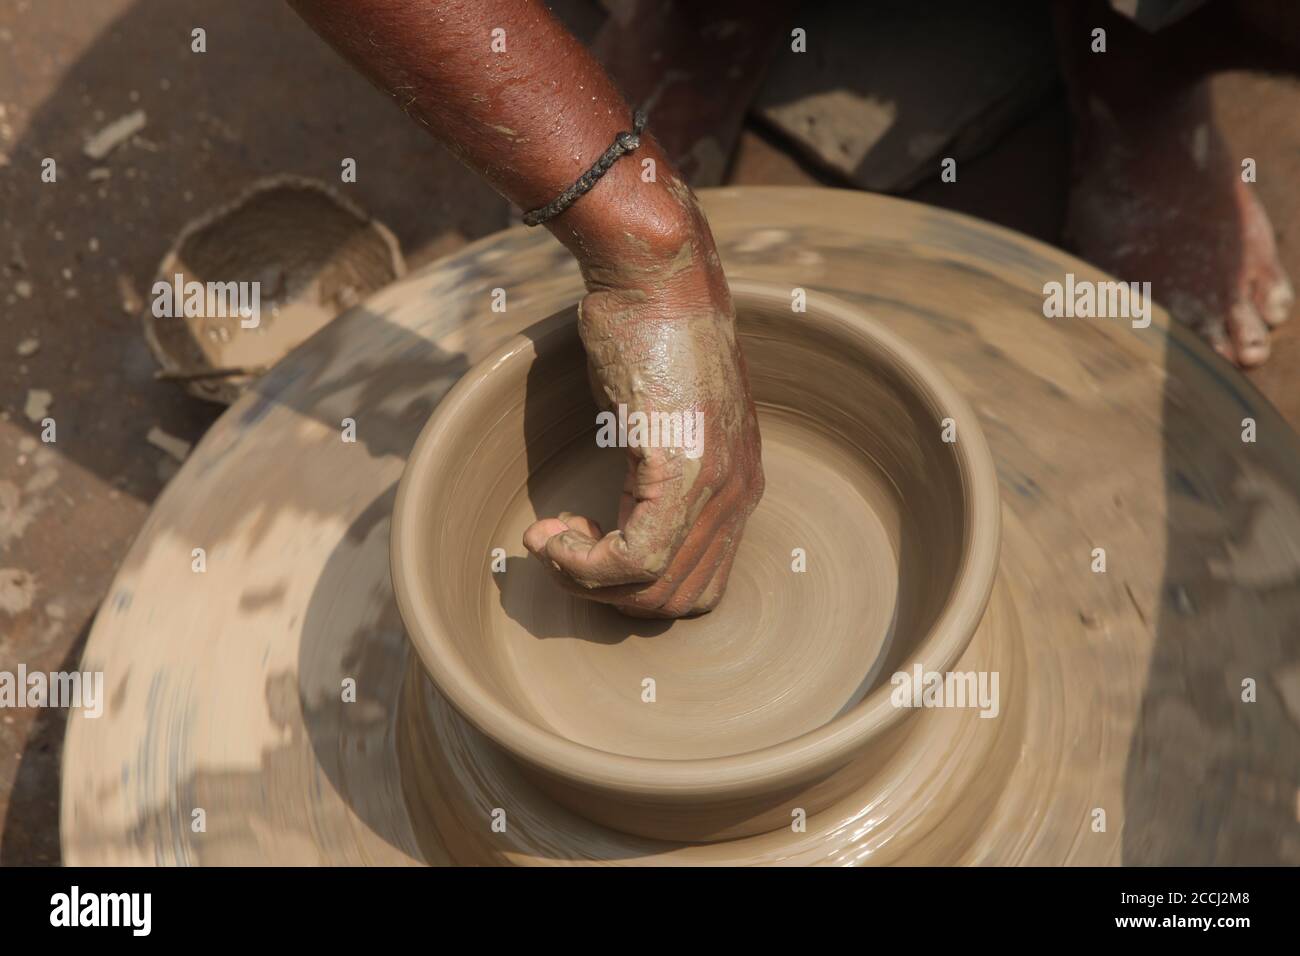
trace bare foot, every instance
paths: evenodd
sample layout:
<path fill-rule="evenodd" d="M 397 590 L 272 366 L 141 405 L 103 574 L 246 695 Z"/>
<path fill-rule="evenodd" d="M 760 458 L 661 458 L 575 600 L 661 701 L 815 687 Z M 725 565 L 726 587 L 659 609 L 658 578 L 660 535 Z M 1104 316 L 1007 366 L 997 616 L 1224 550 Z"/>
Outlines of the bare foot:
<path fill-rule="evenodd" d="M 1270 356 L 1269 328 L 1288 319 L 1295 299 L 1292 287 L 1279 262 L 1271 224 L 1250 183 L 1243 182 L 1241 158 L 1229 154 L 1213 122 L 1204 88 L 1195 88 L 1168 101 L 1118 115 L 1099 97 L 1089 97 L 1067 228 L 1070 240 L 1081 255 L 1127 281 L 1151 281 L 1153 295 L 1176 319 L 1194 327 L 1221 356 L 1243 367 L 1258 366 Z"/>

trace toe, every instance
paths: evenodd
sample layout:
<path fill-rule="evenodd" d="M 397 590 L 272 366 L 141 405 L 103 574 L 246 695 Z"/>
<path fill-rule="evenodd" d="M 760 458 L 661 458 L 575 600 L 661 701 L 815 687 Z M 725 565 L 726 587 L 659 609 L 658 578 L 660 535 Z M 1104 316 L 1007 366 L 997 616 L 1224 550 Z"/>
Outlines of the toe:
<path fill-rule="evenodd" d="M 1230 363 L 1236 364 L 1237 360 L 1236 352 L 1227 331 L 1226 324 L 1221 320 L 1217 320 L 1203 322 L 1196 327 L 1198 332 L 1202 338 L 1213 350 Z"/>
<path fill-rule="evenodd" d="M 1274 281 L 1267 283 L 1264 289 L 1256 295 L 1256 307 L 1266 324 L 1271 327 L 1279 325 L 1288 319 L 1294 305 L 1295 297 L 1292 285 L 1285 275 L 1278 275 Z"/>
<path fill-rule="evenodd" d="M 1256 367 L 1266 361 L 1270 353 L 1270 344 L 1267 326 L 1256 308 L 1248 302 L 1238 302 L 1231 308 L 1228 319 L 1228 330 L 1236 355 L 1237 364 L 1244 368 Z"/>

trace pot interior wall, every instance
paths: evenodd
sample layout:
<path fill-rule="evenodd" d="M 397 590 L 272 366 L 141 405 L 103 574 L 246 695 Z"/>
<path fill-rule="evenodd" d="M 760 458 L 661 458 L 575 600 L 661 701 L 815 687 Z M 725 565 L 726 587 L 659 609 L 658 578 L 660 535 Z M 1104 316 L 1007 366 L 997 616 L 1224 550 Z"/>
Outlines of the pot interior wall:
<path fill-rule="evenodd" d="M 763 434 L 767 495 L 747 526 L 726 597 L 715 613 L 675 622 L 638 620 L 563 593 L 521 545 L 523 530 L 538 517 L 574 510 L 613 529 L 626 452 L 595 446 L 597 408 L 590 396 L 584 357 L 573 322 L 551 321 L 539 335 L 537 360 L 518 357 L 477 383 L 476 427 L 457 436 L 436 465 L 441 489 L 423 516 L 432 601 L 448 623 L 451 646 L 498 702 L 539 727 L 602 751 L 665 759 L 704 758 L 751 751 L 812 731 L 855 705 L 907 659 L 946 605 L 958 567 L 965 521 L 961 479 L 953 447 L 941 440 L 943 410 L 930 408 L 904 370 L 897 369 L 871 340 L 792 314 L 785 307 L 738 299 L 739 328 Z M 505 554 L 505 571 L 493 572 L 494 548 Z"/>

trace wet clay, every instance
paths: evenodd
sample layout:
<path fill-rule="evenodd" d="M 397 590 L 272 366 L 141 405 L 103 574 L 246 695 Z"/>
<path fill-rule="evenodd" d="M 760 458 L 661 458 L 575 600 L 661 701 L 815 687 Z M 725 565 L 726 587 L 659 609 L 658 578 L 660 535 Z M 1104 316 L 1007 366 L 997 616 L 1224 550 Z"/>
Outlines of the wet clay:
<path fill-rule="evenodd" d="M 760 417 L 769 485 L 737 553 L 728 596 L 713 614 L 672 622 L 639 622 L 562 590 L 521 547 L 522 532 L 539 517 L 603 504 L 612 527 L 625 454 L 596 445 L 596 411 L 585 388 L 586 360 L 572 309 L 531 328 L 470 371 L 445 399 L 412 451 L 394 510 L 394 583 L 411 638 L 437 685 L 472 722 L 531 768 L 556 799 L 608 825 L 646 836 L 700 842 L 787 826 L 793 806 L 812 813 L 863 780 L 865 766 L 824 779 L 895 746 L 887 733 L 911 713 L 890 706 L 890 677 L 897 670 L 944 670 L 960 654 L 983 613 L 997 563 L 998 506 L 994 468 L 974 414 L 930 365 L 858 309 L 815 292 L 794 321 L 785 287 L 734 283 L 738 333 Z M 484 570 L 495 547 L 510 555 L 494 574 Z M 945 421 L 963 434 L 960 442 L 944 442 Z"/>
<path fill-rule="evenodd" d="M 709 612 L 722 597 L 746 522 L 764 492 L 760 440 L 743 357 L 737 347 L 732 300 L 702 211 L 687 186 L 671 175 L 661 181 L 682 222 L 691 223 L 685 238 L 657 254 L 648 238 L 624 237 L 632 252 L 595 261 L 587 255 L 579 260 L 588 291 L 578 304 L 578 327 L 597 404 L 611 413 L 698 419 L 703 439 L 689 455 L 683 449 L 629 442 L 626 477 L 615 525 L 606 533 L 586 515 L 543 516 L 525 531 L 524 544 L 556 577 L 557 583 L 592 600 L 613 604 L 631 616 L 669 619 Z"/>
<path fill-rule="evenodd" d="M 545 236 L 510 229 L 390 286 L 325 328 L 219 419 L 163 494 L 107 593 L 80 666 L 104 672 L 108 700 L 100 720 L 71 714 L 64 752 L 61 835 L 66 863 L 491 864 L 927 864 L 1300 863 L 1293 833 L 1300 725 L 1282 705 L 1295 686 L 1293 623 L 1300 611 L 1300 561 L 1287 543 L 1300 540 L 1300 443 L 1259 393 L 1157 309 L 1151 326 L 1042 318 L 1042 285 L 1070 274 L 1100 282 L 1108 277 L 1083 262 L 990 225 L 885 197 L 828 190 L 733 189 L 703 196 L 728 276 L 824 291 L 861 309 L 928 357 L 977 413 L 998 471 L 1002 510 L 1001 562 L 987 612 L 953 668 L 999 671 L 1002 707 L 996 720 L 965 708 L 917 712 L 862 786 L 807 817 L 807 827 L 695 845 L 631 836 L 565 809 L 512 757 L 461 718 L 415 660 L 396 606 L 388 563 L 394 493 L 413 443 L 447 389 L 514 334 L 577 302 L 583 287 L 568 252 Z M 1243 722 L 1237 702 L 1246 675 L 1261 690 Z M 755 542 L 786 533 L 776 511 L 768 531 L 755 513 Z M 1243 445 L 1240 420 L 1249 415 L 1267 440 Z M 489 311 L 492 288 L 511 289 L 509 313 Z M 338 441 L 343 416 L 357 418 L 357 444 Z M 812 550 L 802 587 L 829 571 Z M 1108 572 L 1090 571 L 1095 547 L 1107 549 Z M 193 548 L 207 549 L 206 573 L 193 573 Z M 648 648 L 659 638 L 636 632 L 622 643 Z M 747 571 L 715 616 L 746 592 Z M 356 703 L 341 703 L 344 679 L 355 679 Z M 206 833 L 191 828 L 195 807 L 206 810 Z M 816 550 L 828 533 L 821 524 L 808 535 Z M 558 654 L 565 639 L 535 639 Z"/>

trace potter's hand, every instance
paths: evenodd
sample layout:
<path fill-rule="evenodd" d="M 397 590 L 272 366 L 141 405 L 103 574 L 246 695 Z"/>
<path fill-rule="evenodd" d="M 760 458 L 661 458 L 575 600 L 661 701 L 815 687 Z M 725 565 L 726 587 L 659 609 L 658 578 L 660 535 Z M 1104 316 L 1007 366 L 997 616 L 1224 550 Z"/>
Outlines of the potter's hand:
<path fill-rule="evenodd" d="M 580 305 L 580 333 L 588 355 L 593 389 L 606 412 L 604 437 L 619 437 L 616 422 L 627 422 L 628 463 L 620 507 L 618 529 L 605 533 L 590 519 L 567 514 L 538 521 L 524 535 L 526 547 L 553 570 L 561 584 L 582 597 L 612 604 L 635 616 L 675 617 L 712 610 L 722 596 L 743 527 L 763 492 L 759 434 L 743 358 L 736 344 L 734 312 L 708 228 L 684 187 L 676 189 L 685 213 L 680 231 L 657 230 L 611 258 L 607 248 L 598 262 L 582 262 L 590 291 Z M 660 423 L 657 437 L 652 428 L 637 429 L 640 424 Z"/>
<path fill-rule="evenodd" d="M 631 447 L 619 529 L 606 535 L 587 519 L 567 516 L 539 522 L 529 529 L 524 542 L 582 596 L 611 603 L 632 613 L 677 616 L 711 608 L 722 594 L 743 526 L 762 493 L 759 440 L 742 359 L 735 344 L 733 309 L 707 226 L 693 198 L 653 136 L 653 118 L 635 153 L 614 163 L 587 194 L 545 225 L 578 259 L 589 291 L 581 306 L 581 332 L 591 362 L 593 383 L 615 413 L 675 413 L 679 425 L 703 423 L 703 437 L 692 434 L 687 448 Z M 522 210 L 538 209 L 562 194 L 632 124 L 633 114 L 603 70 L 538 0 L 350 0 L 289 0 L 294 7 L 333 46 Z"/>

